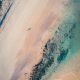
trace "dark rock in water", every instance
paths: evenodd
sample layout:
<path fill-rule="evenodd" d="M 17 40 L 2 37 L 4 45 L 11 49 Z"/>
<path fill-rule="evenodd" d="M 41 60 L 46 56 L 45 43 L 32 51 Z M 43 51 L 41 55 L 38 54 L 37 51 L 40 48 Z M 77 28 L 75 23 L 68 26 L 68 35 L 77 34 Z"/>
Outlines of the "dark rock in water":
<path fill-rule="evenodd" d="M 0 9 L 2 6 L 2 0 L 0 0 Z"/>
<path fill-rule="evenodd" d="M 0 28 L 3 23 L 8 13 L 13 2 L 13 0 L 0 0 Z"/>
<path fill-rule="evenodd" d="M 45 47 L 43 51 L 44 51 L 43 56 L 43 57 L 40 62 L 36 65 L 34 66 L 33 73 L 32 72 L 30 80 L 41 80 L 42 76 L 43 76 L 47 73 L 46 72 L 50 66 L 54 63 L 54 58 L 53 53 L 56 46 L 56 44 L 50 42 L 50 40 L 48 40 L 48 41 L 45 45 Z"/>
<path fill-rule="evenodd" d="M 68 53 L 68 49 L 66 50 L 62 50 L 60 53 L 60 54 L 57 59 L 58 63 L 59 63 L 65 59 Z"/>

